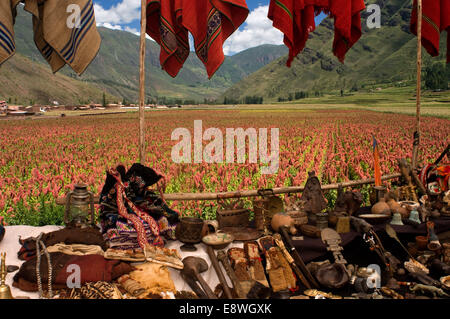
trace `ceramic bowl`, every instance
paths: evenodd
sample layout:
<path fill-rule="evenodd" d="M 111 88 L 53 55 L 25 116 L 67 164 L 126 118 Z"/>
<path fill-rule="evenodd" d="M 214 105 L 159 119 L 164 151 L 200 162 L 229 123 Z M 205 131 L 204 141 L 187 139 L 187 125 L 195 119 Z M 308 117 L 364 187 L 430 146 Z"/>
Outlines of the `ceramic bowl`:
<path fill-rule="evenodd" d="M 231 234 L 219 231 L 218 232 L 207 235 L 202 238 L 202 241 L 207 245 L 211 246 L 215 249 L 223 249 L 229 245 L 230 243 L 234 241 L 234 237 Z"/>

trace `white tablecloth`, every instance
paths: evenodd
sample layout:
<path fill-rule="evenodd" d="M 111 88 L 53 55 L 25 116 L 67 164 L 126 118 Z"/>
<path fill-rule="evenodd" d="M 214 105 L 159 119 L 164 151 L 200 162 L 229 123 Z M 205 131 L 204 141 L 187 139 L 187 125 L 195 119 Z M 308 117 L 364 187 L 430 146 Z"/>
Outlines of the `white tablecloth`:
<path fill-rule="evenodd" d="M 46 226 L 42 227 L 22 226 L 7 226 L 4 239 L 0 243 L 0 252 L 7 252 L 6 265 L 15 265 L 20 267 L 24 261 L 18 259 L 17 254 L 21 247 L 19 242 L 19 238 L 37 237 L 41 233 L 46 233 L 58 230 L 64 227 L 59 226 Z M 192 252 L 184 252 L 179 249 L 182 258 L 189 256 L 194 256 L 203 258 L 208 263 L 209 267 L 208 271 L 201 274 L 213 291 L 219 281 L 217 275 L 212 265 L 206 250 L 206 246 L 203 243 L 195 245 L 198 251 Z M 179 291 L 185 290 L 192 291 L 187 283 L 182 279 L 178 270 L 171 268 L 169 268 L 172 280 L 173 280 L 176 288 Z M 11 288 L 13 296 L 27 296 L 33 299 L 38 299 L 38 293 L 33 293 L 25 292 L 12 286 L 14 274 L 17 272 L 7 274 L 6 282 Z M 170 241 L 166 248 L 178 248 L 183 244 L 178 241 Z M 233 247 L 243 247 L 243 243 L 233 243 L 226 248 L 227 249 Z M 228 281 L 230 287 L 232 287 L 231 282 L 227 276 L 221 264 L 220 265 L 224 274 Z"/>

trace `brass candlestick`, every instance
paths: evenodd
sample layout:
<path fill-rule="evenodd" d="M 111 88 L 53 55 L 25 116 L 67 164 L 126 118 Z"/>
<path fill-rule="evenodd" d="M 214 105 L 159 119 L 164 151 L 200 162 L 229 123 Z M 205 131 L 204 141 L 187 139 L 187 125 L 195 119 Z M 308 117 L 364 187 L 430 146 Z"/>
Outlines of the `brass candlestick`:
<path fill-rule="evenodd" d="M 0 299 L 14 299 L 11 293 L 11 290 L 9 286 L 5 284 L 6 274 L 7 276 L 6 261 L 6 253 L 2 253 L 1 256 L 1 275 L 0 294 Z"/>

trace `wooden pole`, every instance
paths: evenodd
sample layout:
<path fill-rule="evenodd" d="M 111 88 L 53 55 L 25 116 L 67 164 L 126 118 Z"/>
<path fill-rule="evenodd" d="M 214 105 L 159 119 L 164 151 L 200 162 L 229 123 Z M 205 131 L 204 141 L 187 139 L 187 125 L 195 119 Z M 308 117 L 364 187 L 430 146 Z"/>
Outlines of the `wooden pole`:
<path fill-rule="evenodd" d="M 417 166 L 418 151 L 420 142 L 420 130 L 421 96 L 421 80 L 422 58 L 422 18 L 423 14 L 422 11 L 422 0 L 417 0 L 417 76 L 416 99 L 416 126 L 414 134 L 413 150 L 412 159 L 412 169 L 414 170 Z"/>
<path fill-rule="evenodd" d="M 255 197 L 260 196 L 258 190 L 247 190 L 245 191 L 226 192 L 218 193 L 174 193 L 164 194 L 164 198 L 167 200 L 212 200 L 225 199 L 249 197 Z M 375 178 L 370 178 L 370 179 L 350 181 L 349 182 L 335 183 L 326 185 L 322 185 L 322 190 L 330 190 L 337 189 L 340 187 L 351 187 L 369 184 L 375 184 Z M 279 194 L 298 193 L 304 190 L 304 186 L 295 186 L 291 187 L 287 187 L 273 188 L 273 194 Z M 389 180 L 401 177 L 401 174 L 393 174 L 389 175 L 382 176 L 382 180 Z"/>
<path fill-rule="evenodd" d="M 147 23 L 146 6 L 146 0 L 141 0 L 141 23 L 140 46 L 140 84 L 139 107 L 139 159 L 141 164 L 145 166 L 145 66 L 146 44 L 146 27 Z"/>
<path fill-rule="evenodd" d="M 248 197 L 256 197 L 260 196 L 258 190 L 247 190 L 241 191 L 215 193 L 167 193 L 163 195 L 166 200 L 180 200 L 184 201 L 195 200 L 213 200 Z M 371 179 L 358 180 L 346 182 L 329 184 L 327 185 L 322 185 L 322 190 L 332 190 L 341 187 L 345 188 L 370 184 L 374 184 L 375 180 L 374 178 L 369 178 Z M 293 186 L 291 187 L 287 187 L 273 188 L 273 194 L 279 194 L 298 193 L 303 191 L 305 187 L 299 186 Z M 403 175 L 399 173 L 382 176 L 382 181 L 396 179 Z M 60 197 L 56 199 L 56 204 L 61 205 L 65 205 L 65 197 Z M 95 203 L 99 203 L 99 197 L 97 194 L 94 198 Z"/>

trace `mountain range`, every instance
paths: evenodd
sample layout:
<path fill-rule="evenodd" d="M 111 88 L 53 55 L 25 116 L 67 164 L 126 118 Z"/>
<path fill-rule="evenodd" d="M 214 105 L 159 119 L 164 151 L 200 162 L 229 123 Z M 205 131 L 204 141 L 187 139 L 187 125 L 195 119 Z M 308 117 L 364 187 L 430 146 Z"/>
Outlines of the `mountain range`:
<path fill-rule="evenodd" d="M 232 56 L 227 56 L 223 64 L 212 78 L 208 79 L 203 64 L 192 51 L 177 78 L 172 78 L 160 67 L 159 58 L 160 47 L 152 40 L 146 41 L 146 98 L 161 101 L 203 102 L 207 100 L 222 101 L 226 98 L 241 101 L 248 96 L 263 96 L 265 102 L 278 101 L 298 92 L 329 92 L 335 90 L 353 90 L 375 87 L 381 83 L 401 86 L 414 84 L 416 74 L 416 55 L 417 39 L 408 31 L 412 4 L 410 0 L 366 0 L 366 5 L 375 3 L 381 7 L 381 28 L 369 29 L 366 22 L 370 14 L 364 11 L 362 15 L 362 37 L 348 53 L 344 65 L 331 53 L 334 34 L 332 19 L 327 18 L 311 33 L 305 49 L 294 61 L 291 68 L 286 67 L 288 49 L 283 45 L 264 45 L 246 50 Z M 0 99 L 9 100 L 13 103 L 29 104 L 38 103 L 45 104 L 55 100 L 64 104 L 82 104 L 92 102 L 101 103 L 104 93 L 108 102 L 137 102 L 139 86 L 139 37 L 129 32 L 98 27 L 103 42 L 98 55 L 82 76 L 78 76 L 67 66 L 54 75 L 34 44 L 32 30 L 31 15 L 19 8 L 15 28 L 17 54 L 0 67 Z M 423 50 L 424 65 L 444 61 L 446 44 L 443 33 L 440 57 L 432 58 Z"/>
<path fill-rule="evenodd" d="M 139 37 L 132 33 L 100 27 L 98 29 L 102 39 L 101 48 L 97 56 L 82 76 L 78 76 L 67 66 L 54 75 L 34 44 L 32 28 L 32 17 L 19 6 L 15 27 L 16 54 L 0 67 L 0 98 L 19 103 L 48 103 L 55 100 L 65 104 L 82 104 L 92 101 L 101 102 L 104 91 L 108 101 L 122 102 L 124 100 L 137 103 L 139 86 Z M 161 69 L 159 59 L 160 47 L 154 41 L 146 39 L 146 88 L 147 98 L 190 100 L 200 102 L 217 98 L 228 88 L 272 61 L 287 54 L 287 47 L 272 45 L 264 45 L 246 50 L 232 56 L 227 56 L 223 64 L 210 81 L 203 65 L 193 51 L 177 77 L 173 78 Z"/>
<path fill-rule="evenodd" d="M 411 0 L 365 0 L 366 6 L 373 3 L 379 5 L 381 9 L 381 28 L 368 29 L 367 25 L 368 12 L 362 12 L 362 35 L 360 39 L 347 54 L 344 65 L 332 54 L 332 45 L 334 37 L 333 21 L 327 17 L 310 36 L 305 49 L 294 61 L 291 68 L 286 67 L 286 56 L 280 58 L 261 68 L 227 90 L 223 96 L 233 100 L 241 100 L 246 96 L 263 96 L 265 101 L 280 101 L 297 92 L 308 92 L 312 94 L 316 92 L 329 92 L 333 90 L 355 90 L 374 86 L 381 83 L 390 83 L 394 85 L 405 85 L 412 84 L 416 78 L 416 65 L 417 39 L 410 31 L 410 20 L 412 5 Z M 439 57 L 432 58 L 423 50 L 423 62 L 424 66 L 437 62 L 444 62 L 446 52 L 446 34 L 443 32 L 441 39 L 441 51 Z"/>

